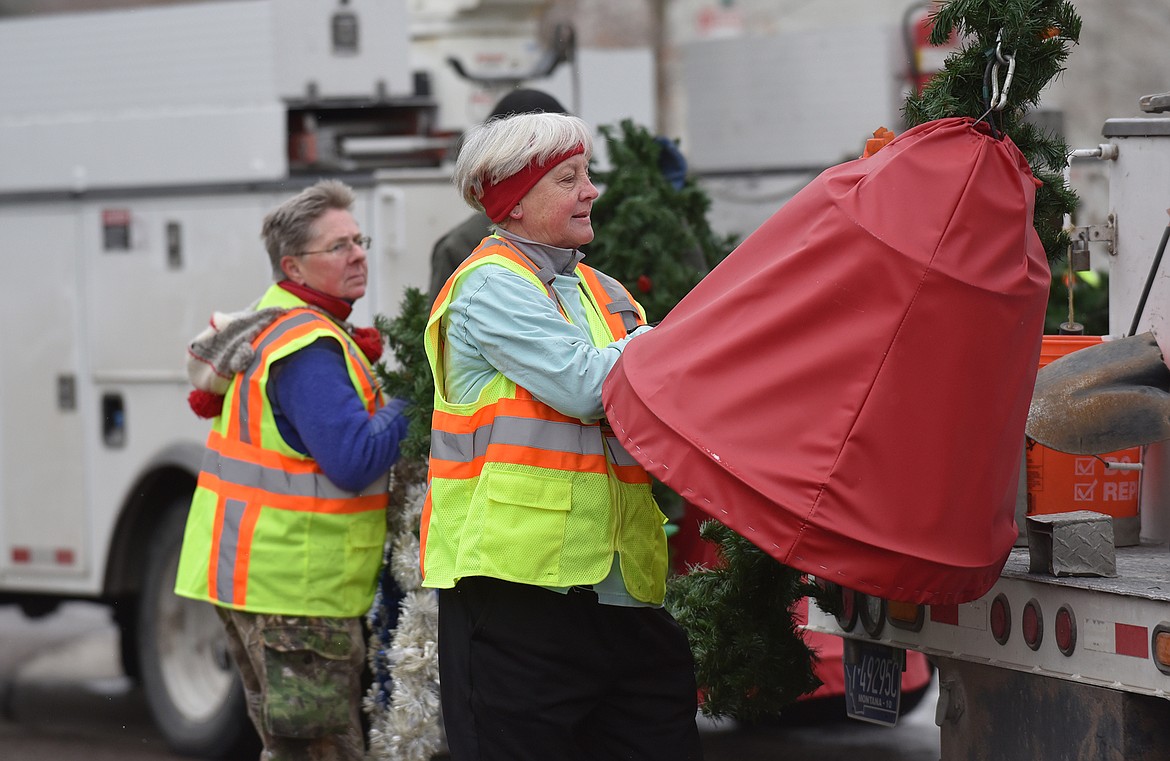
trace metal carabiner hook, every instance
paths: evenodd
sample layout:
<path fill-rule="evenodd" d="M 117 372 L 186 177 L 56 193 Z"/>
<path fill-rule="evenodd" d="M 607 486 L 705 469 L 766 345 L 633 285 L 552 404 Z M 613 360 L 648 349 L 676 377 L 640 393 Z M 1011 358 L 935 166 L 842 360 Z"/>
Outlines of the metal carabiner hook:
<path fill-rule="evenodd" d="M 992 95 L 990 101 L 990 110 L 1001 111 L 1006 107 L 1008 100 L 1008 92 L 1013 81 L 1016 58 L 1014 54 L 1005 55 L 1002 50 L 1002 28 L 997 35 L 995 54 L 995 62 L 992 67 Z M 1002 91 L 999 86 L 999 67 L 1006 64 L 1008 68 Z"/>

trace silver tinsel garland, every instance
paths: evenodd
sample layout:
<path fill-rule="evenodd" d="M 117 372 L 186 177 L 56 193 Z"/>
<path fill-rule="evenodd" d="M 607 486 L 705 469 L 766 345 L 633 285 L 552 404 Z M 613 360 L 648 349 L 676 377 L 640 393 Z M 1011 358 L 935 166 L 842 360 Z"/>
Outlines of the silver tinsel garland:
<path fill-rule="evenodd" d="M 405 465 L 395 469 L 391 483 L 391 498 L 388 512 L 387 569 L 368 617 L 371 631 L 369 657 L 374 679 L 364 701 L 370 724 L 368 758 L 372 761 L 430 761 L 443 745 L 439 692 L 437 645 L 437 600 L 434 591 L 421 588 L 419 527 L 425 494 L 425 467 Z M 388 588 L 387 577 L 392 578 L 398 589 Z M 396 613 L 387 606 L 398 605 Z"/>

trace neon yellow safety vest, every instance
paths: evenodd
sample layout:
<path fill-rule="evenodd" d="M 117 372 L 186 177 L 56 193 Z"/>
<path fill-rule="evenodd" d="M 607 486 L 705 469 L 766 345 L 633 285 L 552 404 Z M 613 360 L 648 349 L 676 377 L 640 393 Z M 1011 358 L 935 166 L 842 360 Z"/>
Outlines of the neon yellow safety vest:
<path fill-rule="evenodd" d="M 665 519 L 651 495 L 651 479 L 603 424 L 565 416 L 498 373 L 472 403 L 454 404 L 444 399 L 443 320 L 462 277 L 481 266 L 501 266 L 531 281 L 539 299 L 553 297 L 530 260 L 498 236 L 487 238 L 453 275 L 438 296 L 425 332 L 425 346 L 435 380 L 429 480 L 421 528 L 424 587 L 451 588 L 461 577 L 483 575 L 521 583 L 560 587 L 597 583 L 608 575 L 616 551 L 627 590 L 637 600 L 658 604 L 664 597 L 667 566 Z M 618 282 L 582 264 L 575 271 L 584 285 L 589 336 L 596 347 L 608 345 L 645 321 L 641 308 Z"/>
<path fill-rule="evenodd" d="M 304 616 L 349 617 L 364 615 L 372 603 L 383 553 L 389 480 L 382 477 L 360 494 L 334 486 L 312 458 L 291 448 L 279 433 L 266 389 L 273 363 L 325 337 L 341 344 L 353 387 L 372 416 L 384 401 L 367 358 L 342 328 L 278 286 L 271 287 L 256 308 L 281 307 L 289 309 L 255 338 L 253 364 L 234 378 L 225 397 L 223 413 L 214 420 L 185 531 L 175 591 L 179 595 L 249 612 Z"/>

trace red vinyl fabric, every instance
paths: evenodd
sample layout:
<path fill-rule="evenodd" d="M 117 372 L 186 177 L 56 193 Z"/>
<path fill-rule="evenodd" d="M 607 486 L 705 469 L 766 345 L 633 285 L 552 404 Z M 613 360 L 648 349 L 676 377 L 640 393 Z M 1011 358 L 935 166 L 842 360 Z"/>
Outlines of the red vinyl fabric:
<path fill-rule="evenodd" d="M 785 564 L 848 588 L 908 602 L 950 604 L 975 599 L 991 588 L 1016 538 L 1015 503 L 1027 412 L 1036 376 L 1050 273 L 1032 218 L 1037 181 L 1015 144 L 990 136 L 985 125 L 957 118 L 933 121 L 907 131 L 874 155 L 827 169 L 763 224 L 686 296 L 652 332 L 631 342 L 605 383 L 603 397 L 608 420 L 625 447 L 646 469 L 706 514 L 724 523 Z"/>

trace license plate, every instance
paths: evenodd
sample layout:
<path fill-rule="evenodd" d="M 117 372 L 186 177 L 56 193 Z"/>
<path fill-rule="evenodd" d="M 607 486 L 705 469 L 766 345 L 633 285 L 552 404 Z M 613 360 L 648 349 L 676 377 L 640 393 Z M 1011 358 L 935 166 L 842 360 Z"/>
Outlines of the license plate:
<path fill-rule="evenodd" d="M 905 651 L 888 646 L 875 643 L 846 639 L 844 643 L 844 664 L 846 711 L 848 716 L 860 720 L 894 727 L 898 719 Z"/>

